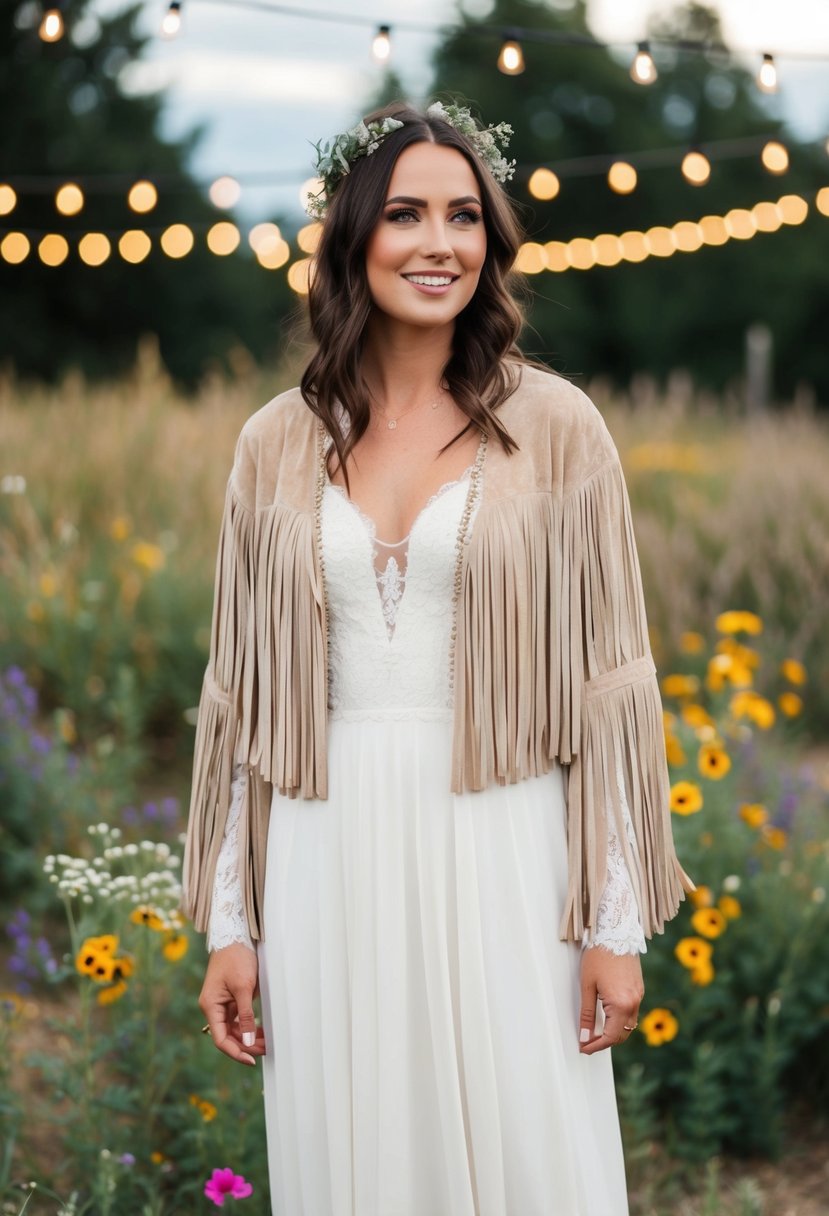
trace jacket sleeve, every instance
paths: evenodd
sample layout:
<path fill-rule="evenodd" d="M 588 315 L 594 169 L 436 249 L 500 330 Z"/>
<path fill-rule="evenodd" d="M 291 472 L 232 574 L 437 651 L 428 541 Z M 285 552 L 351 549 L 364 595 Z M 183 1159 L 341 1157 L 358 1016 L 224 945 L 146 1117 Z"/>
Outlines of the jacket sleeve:
<path fill-rule="evenodd" d="M 627 489 L 618 454 L 605 428 L 603 462 L 563 498 L 560 603 L 561 691 L 563 735 L 560 757 L 564 764 L 567 801 L 569 887 L 560 929 L 561 938 L 581 940 L 586 930 L 594 930 L 607 877 L 607 852 L 610 830 L 619 843 L 638 906 L 640 923 L 647 938 L 663 930 L 694 883 L 681 867 L 674 848 L 661 696 L 649 641 L 642 583 Z"/>
<path fill-rule="evenodd" d="M 236 478 L 241 447 L 241 435 L 227 485 L 216 564 L 209 659 L 203 677 L 196 727 L 191 795 L 182 874 L 182 909 L 200 932 L 207 932 L 216 868 L 232 798 L 231 784 L 237 744 L 245 730 L 243 705 L 251 702 L 244 685 L 251 682 L 255 652 L 252 585 L 255 550 L 254 527 L 255 513 L 244 505 L 238 490 Z"/>

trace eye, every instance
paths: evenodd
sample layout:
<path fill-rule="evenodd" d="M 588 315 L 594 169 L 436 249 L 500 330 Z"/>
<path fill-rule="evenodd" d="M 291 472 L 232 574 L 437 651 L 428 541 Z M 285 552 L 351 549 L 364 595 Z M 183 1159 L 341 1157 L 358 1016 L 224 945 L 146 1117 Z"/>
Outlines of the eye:
<path fill-rule="evenodd" d="M 476 210 L 467 208 L 455 213 L 452 218 L 454 222 L 460 218 L 465 222 L 478 223 L 482 218 L 482 213 Z M 392 222 L 403 216 L 413 216 L 417 219 L 417 213 L 411 208 L 402 208 L 388 212 L 387 219 Z"/>
<path fill-rule="evenodd" d="M 471 222 L 476 223 L 482 219 L 482 215 L 479 211 L 471 209 L 464 209 L 464 210 L 457 212 L 453 218 L 457 219 L 462 216 Z"/>
<path fill-rule="evenodd" d="M 387 218 L 390 221 L 394 221 L 399 217 L 405 215 L 417 215 L 411 208 L 406 208 L 404 209 L 399 209 L 388 213 Z"/>

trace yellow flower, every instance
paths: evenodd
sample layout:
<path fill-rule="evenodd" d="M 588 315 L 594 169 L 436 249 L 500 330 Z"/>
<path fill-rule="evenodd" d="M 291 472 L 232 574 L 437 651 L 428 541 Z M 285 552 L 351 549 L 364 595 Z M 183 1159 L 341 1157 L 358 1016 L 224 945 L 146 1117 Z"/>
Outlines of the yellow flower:
<path fill-rule="evenodd" d="M 690 972 L 691 981 L 695 984 L 702 986 L 706 986 L 713 980 L 715 973 L 713 966 L 710 961 L 706 961 L 697 966 L 693 967 Z"/>
<path fill-rule="evenodd" d="M 207 1100 L 201 1098 L 195 1094 L 191 1094 L 189 1098 L 190 1104 L 198 1108 L 205 1122 L 210 1122 L 217 1116 L 217 1107 L 212 1103 Z"/>
<path fill-rule="evenodd" d="M 674 784 L 671 788 L 671 811 L 685 816 L 699 811 L 703 804 L 702 794 L 697 784 L 687 781 L 681 781 Z"/>
<path fill-rule="evenodd" d="M 56 595 L 58 587 L 57 579 L 52 571 L 44 571 L 40 576 L 38 584 L 40 593 L 44 598 L 52 598 Z"/>
<path fill-rule="evenodd" d="M 114 958 L 114 979 L 126 979 L 133 975 L 135 968 L 134 959 L 128 955 Z"/>
<path fill-rule="evenodd" d="M 665 735 L 666 756 L 668 764 L 674 766 L 679 766 L 685 763 L 686 757 L 679 740 L 674 734 Z"/>
<path fill-rule="evenodd" d="M 699 680 L 697 676 L 674 673 L 664 677 L 662 681 L 662 689 L 665 695 L 674 697 L 693 696 L 699 689 Z"/>
<path fill-rule="evenodd" d="M 694 912 L 691 918 L 691 924 L 696 932 L 708 938 L 716 938 L 725 930 L 727 922 L 725 917 L 721 911 L 712 907 L 701 908 Z"/>
<path fill-rule="evenodd" d="M 775 711 L 770 702 L 753 690 L 746 690 L 737 693 L 732 697 L 728 707 L 735 718 L 749 717 L 762 729 L 767 729 L 775 722 Z"/>
<path fill-rule="evenodd" d="M 640 1020 L 639 1028 L 646 1038 L 647 1046 L 659 1046 L 670 1041 L 676 1036 L 679 1026 L 677 1019 L 669 1010 L 662 1008 L 655 1008 Z"/>
<path fill-rule="evenodd" d="M 131 556 L 136 563 L 147 571 L 154 572 L 162 568 L 165 563 L 165 555 L 161 548 L 148 542 L 139 541 L 134 544 L 131 551 Z"/>
<path fill-rule="evenodd" d="M 26 615 L 28 619 L 34 622 L 40 622 L 44 620 L 46 614 L 43 606 L 38 600 L 29 600 L 26 606 Z"/>
<path fill-rule="evenodd" d="M 788 717 L 793 717 L 798 715 L 802 710 L 803 706 L 803 702 L 800 696 L 792 692 L 788 691 L 781 694 L 778 698 L 778 703 L 783 713 Z"/>
<path fill-rule="evenodd" d="M 130 922 L 144 925 L 156 931 L 161 931 L 165 929 L 164 921 L 152 907 L 147 905 L 139 905 L 134 909 L 130 915 Z"/>
<path fill-rule="evenodd" d="M 154 1164 L 160 1165 L 169 1159 L 164 1154 L 159 1151 L 153 1151 L 150 1156 L 150 1161 Z"/>
<path fill-rule="evenodd" d="M 706 885 L 698 885 L 695 891 L 689 893 L 688 897 L 691 903 L 697 908 L 705 908 L 710 907 L 713 903 L 713 893 L 710 887 Z"/>
<path fill-rule="evenodd" d="M 127 990 L 127 984 L 123 979 L 119 979 L 117 982 L 108 987 L 102 989 L 97 995 L 97 1002 L 102 1005 L 108 1005 L 120 999 Z"/>
<path fill-rule="evenodd" d="M 795 659 L 789 658 L 783 660 L 780 666 L 780 670 L 783 677 L 791 683 L 798 685 L 802 685 L 806 683 L 807 679 L 806 669 L 802 663 Z"/>
<path fill-rule="evenodd" d="M 717 780 L 722 778 L 729 770 L 731 766 L 731 759 L 725 750 L 717 744 L 705 744 L 700 747 L 698 754 L 698 765 L 699 771 L 710 779 Z"/>
<path fill-rule="evenodd" d="M 118 948 L 119 938 L 117 935 L 109 934 L 85 939 L 84 946 L 89 949 L 114 955 Z"/>
<path fill-rule="evenodd" d="M 781 850 L 785 848 L 788 838 L 786 832 L 782 829 L 769 825 L 764 825 L 761 830 L 762 837 L 769 846 L 777 850 Z"/>
<path fill-rule="evenodd" d="M 752 612 L 737 610 L 730 610 L 719 615 L 716 620 L 715 626 L 719 632 L 728 633 L 744 632 L 752 634 L 759 634 L 763 628 L 761 618 Z"/>
<path fill-rule="evenodd" d="M 188 947 L 188 939 L 186 935 L 173 930 L 165 934 L 165 940 L 162 950 L 165 958 L 169 961 L 178 961 L 186 954 Z"/>
<path fill-rule="evenodd" d="M 699 653 L 704 649 L 705 643 L 703 636 L 699 633 L 694 631 L 685 631 L 680 636 L 679 645 L 681 650 L 685 653 Z"/>
<path fill-rule="evenodd" d="M 768 813 L 765 807 L 761 804 L 741 804 L 739 808 L 739 815 L 747 825 L 753 828 L 757 828 L 764 824 L 768 818 Z"/>
<path fill-rule="evenodd" d="M 131 530 L 130 518 L 120 515 L 114 518 L 110 526 L 110 536 L 117 541 L 123 541 L 129 534 Z"/>
<path fill-rule="evenodd" d="M 674 953 L 683 966 L 692 969 L 709 962 L 712 954 L 712 947 L 709 942 L 699 937 L 686 937 L 677 942 Z"/>
<path fill-rule="evenodd" d="M 714 720 L 702 705 L 693 702 L 684 704 L 681 710 L 681 715 L 684 722 L 688 725 L 695 729 L 705 726 L 715 726 Z"/>
<path fill-rule="evenodd" d="M 756 669 L 760 662 L 760 655 L 755 649 L 737 641 L 734 637 L 727 636 L 719 640 L 715 647 L 715 653 L 729 655 L 735 662 L 751 669 Z"/>
<path fill-rule="evenodd" d="M 728 919 L 734 919 L 740 916 L 742 910 L 739 901 L 734 897 L 725 893 L 718 899 L 718 907 L 723 914 Z"/>
<path fill-rule="evenodd" d="M 727 679 L 733 686 L 742 688 L 751 686 L 752 676 L 751 670 L 748 666 L 733 655 L 728 653 L 718 653 L 709 658 L 706 675 L 706 686 L 713 691 L 721 691 Z"/>

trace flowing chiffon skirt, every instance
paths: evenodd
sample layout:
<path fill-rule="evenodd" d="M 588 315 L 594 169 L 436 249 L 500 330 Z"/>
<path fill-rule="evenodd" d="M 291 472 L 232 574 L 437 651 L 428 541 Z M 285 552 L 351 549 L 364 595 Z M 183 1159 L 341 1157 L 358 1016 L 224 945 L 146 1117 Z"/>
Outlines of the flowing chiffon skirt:
<path fill-rule="evenodd" d="M 461 795 L 450 793 L 451 711 L 425 710 L 414 716 L 352 720 L 334 717 L 329 722 L 329 798 L 311 801 L 274 794 L 269 827 L 265 901 L 266 941 L 258 946 L 262 1012 L 266 1039 L 263 1078 L 273 1216 L 629 1216 L 610 1048 L 585 1057 L 578 1050 L 580 946 L 557 938 L 567 881 L 564 786 L 561 768 L 514 784 Z"/>

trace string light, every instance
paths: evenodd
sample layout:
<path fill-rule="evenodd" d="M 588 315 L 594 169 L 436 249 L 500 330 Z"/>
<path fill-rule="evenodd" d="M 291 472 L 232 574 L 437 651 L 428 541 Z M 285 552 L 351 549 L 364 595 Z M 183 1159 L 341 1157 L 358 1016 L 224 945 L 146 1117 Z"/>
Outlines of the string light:
<path fill-rule="evenodd" d="M 649 49 L 648 41 L 646 40 L 638 43 L 638 48 L 629 72 L 631 78 L 636 84 L 649 85 L 654 83 L 657 78 L 657 71 Z"/>
<path fill-rule="evenodd" d="M 160 31 L 162 37 L 168 39 L 175 37 L 178 33 L 181 27 L 181 0 L 170 0 L 168 8 L 162 20 Z"/>
<path fill-rule="evenodd" d="M 61 39 L 66 31 L 61 11 L 62 0 L 58 0 L 57 4 L 44 11 L 38 32 L 42 41 L 52 43 Z"/>
<path fill-rule="evenodd" d="M 60 214 L 71 216 L 77 214 L 82 210 L 85 201 L 83 193 L 79 186 L 74 183 L 66 183 L 56 192 L 55 201 L 56 208 Z"/>
<path fill-rule="evenodd" d="M 789 153 L 783 144 L 777 141 L 771 140 L 764 145 L 761 154 L 761 162 L 767 171 L 774 174 L 783 174 L 789 169 Z"/>
<path fill-rule="evenodd" d="M 17 195 L 14 189 L 5 182 L 0 185 L 0 215 L 6 215 L 11 213 L 14 209 L 17 203 Z"/>
<path fill-rule="evenodd" d="M 624 161 L 615 161 L 610 167 L 607 176 L 608 185 L 615 193 L 624 194 L 631 193 L 636 187 L 638 179 L 637 173 L 632 165 Z"/>
<path fill-rule="evenodd" d="M 681 168 L 682 174 L 690 184 L 697 186 L 706 184 L 710 178 L 711 172 L 711 166 L 707 157 L 697 149 L 692 149 L 683 156 Z"/>
<path fill-rule="evenodd" d="M 497 67 L 504 75 L 517 75 L 523 73 L 525 69 L 525 63 L 521 44 L 515 37 L 508 35 L 501 47 L 497 61 Z"/>
<path fill-rule="evenodd" d="M 533 172 L 528 183 L 528 190 L 532 196 L 541 200 L 548 201 L 556 197 L 560 191 L 560 181 L 557 175 L 551 170 L 545 167 L 540 167 Z"/>
<path fill-rule="evenodd" d="M 208 191 L 211 202 L 218 208 L 224 210 L 230 209 L 239 201 L 242 191 L 238 180 L 231 176 L 225 175 L 213 180 Z"/>
<path fill-rule="evenodd" d="M 146 180 L 139 180 L 132 185 L 127 196 L 128 206 L 134 211 L 140 213 L 146 213 L 150 211 L 156 206 L 158 199 L 158 193 L 154 184 Z"/>
<path fill-rule="evenodd" d="M 757 87 L 763 92 L 769 94 L 777 93 L 778 88 L 778 79 L 776 65 L 773 57 L 770 53 L 765 53 L 756 80 Z"/>
<path fill-rule="evenodd" d="M 374 62 L 378 64 L 384 64 L 389 61 L 391 52 L 391 43 L 390 38 L 391 30 L 389 25 L 380 25 L 373 39 L 371 46 L 371 55 Z"/>

